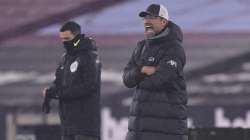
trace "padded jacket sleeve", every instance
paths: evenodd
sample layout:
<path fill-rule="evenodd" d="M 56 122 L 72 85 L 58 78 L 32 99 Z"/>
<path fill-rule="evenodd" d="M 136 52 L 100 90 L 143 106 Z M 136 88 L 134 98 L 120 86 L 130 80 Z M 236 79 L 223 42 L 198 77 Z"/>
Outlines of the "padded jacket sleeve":
<path fill-rule="evenodd" d="M 182 57 L 181 56 L 179 51 L 174 49 L 174 51 L 172 50 L 171 52 L 165 53 L 164 58 L 163 56 L 156 67 L 156 72 L 151 75 L 145 77 L 142 82 L 140 82 L 139 86 L 142 88 L 154 90 L 160 90 L 166 88 L 168 82 L 173 82 L 174 80 L 178 80 L 178 76 L 182 73 L 184 65 L 184 61 Z"/>
<path fill-rule="evenodd" d="M 145 74 L 141 73 L 141 70 L 142 66 L 139 66 L 135 61 L 137 53 L 138 53 L 137 48 L 136 48 L 133 53 L 128 63 L 125 67 L 123 73 L 123 83 L 124 83 L 126 87 L 131 88 L 133 88 L 139 84 L 141 80 L 145 77 Z"/>

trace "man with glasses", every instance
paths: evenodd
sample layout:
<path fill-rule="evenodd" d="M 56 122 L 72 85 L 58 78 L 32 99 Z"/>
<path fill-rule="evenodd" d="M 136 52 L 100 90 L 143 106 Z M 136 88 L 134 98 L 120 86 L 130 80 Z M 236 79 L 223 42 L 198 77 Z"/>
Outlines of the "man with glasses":
<path fill-rule="evenodd" d="M 187 99 L 186 86 L 183 74 L 183 69 L 186 61 L 184 49 L 182 46 L 183 36 L 180 27 L 178 26 L 170 20 L 167 9 L 163 5 L 153 4 L 148 7 L 146 11 L 140 12 L 139 16 L 143 18 L 145 29 L 145 39 L 139 42 L 133 53 L 131 58 L 125 68 L 124 67 L 123 81 L 126 87 L 131 88 L 135 88 L 135 92 L 133 96 L 133 100 L 130 109 L 128 131 L 126 138 L 126 140 L 188 140 L 187 119 Z"/>

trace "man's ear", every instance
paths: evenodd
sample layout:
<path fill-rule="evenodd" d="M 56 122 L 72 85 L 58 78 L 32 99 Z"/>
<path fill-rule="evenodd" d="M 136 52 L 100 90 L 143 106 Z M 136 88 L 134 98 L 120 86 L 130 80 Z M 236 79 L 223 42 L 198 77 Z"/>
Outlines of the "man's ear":
<path fill-rule="evenodd" d="M 168 21 L 164 19 L 161 20 L 162 24 L 166 25 Z"/>

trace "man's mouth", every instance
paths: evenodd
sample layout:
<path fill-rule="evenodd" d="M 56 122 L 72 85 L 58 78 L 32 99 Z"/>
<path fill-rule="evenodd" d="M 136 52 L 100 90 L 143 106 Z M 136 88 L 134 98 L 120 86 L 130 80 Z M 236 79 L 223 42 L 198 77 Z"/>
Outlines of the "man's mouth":
<path fill-rule="evenodd" d="M 155 33 L 153 25 L 147 24 L 145 26 L 145 34 L 147 37 L 151 37 L 154 36 Z"/>
<path fill-rule="evenodd" d="M 151 25 L 145 25 L 145 31 L 148 32 L 154 32 L 153 26 Z"/>
<path fill-rule="evenodd" d="M 151 29 L 152 31 L 153 27 L 150 25 L 146 25 L 145 27 L 146 31 Z"/>

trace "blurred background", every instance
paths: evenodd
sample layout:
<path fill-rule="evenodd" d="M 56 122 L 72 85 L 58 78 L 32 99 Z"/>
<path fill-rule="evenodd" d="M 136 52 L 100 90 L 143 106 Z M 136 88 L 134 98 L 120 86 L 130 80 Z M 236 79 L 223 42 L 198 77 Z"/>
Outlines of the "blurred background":
<path fill-rule="evenodd" d="M 185 71 L 188 88 L 189 104 L 189 114 L 188 125 L 190 129 L 190 138 L 197 137 L 201 129 L 213 136 L 226 132 L 232 139 L 234 134 L 238 135 L 237 140 L 244 130 L 250 127 L 250 18 L 250 0 L 137 0 L 30 0 L 0 0 L 0 128 L 0 140 L 59 140 L 59 119 L 57 113 L 57 103 L 53 102 L 51 114 L 46 115 L 41 112 L 42 94 L 42 89 L 52 82 L 57 64 L 64 50 L 58 36 L 60 26 L 67 21 L 72 20 L 81 24 L 83 32 L 96 40 L 103 65 L 101 97 L 102 109 L 102 140 L 124 140 L 127 131 L 128 111 L 133 91 L 125 88 L 122 82 L 122 71 L 138 41 L 143 39 L 143 24 L 142 19 L 138 17 L 138 13 L 152 3 L 159 3 L 165 5 L 168 9 L 171 20 L 182 27 L 184 34 L 184 47 L 186 51 L 187 59 Z M 222 133 L 220 128 L 225 128 Z"/>

